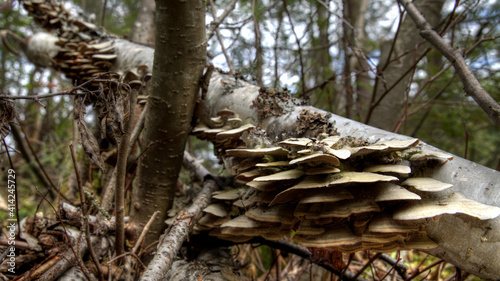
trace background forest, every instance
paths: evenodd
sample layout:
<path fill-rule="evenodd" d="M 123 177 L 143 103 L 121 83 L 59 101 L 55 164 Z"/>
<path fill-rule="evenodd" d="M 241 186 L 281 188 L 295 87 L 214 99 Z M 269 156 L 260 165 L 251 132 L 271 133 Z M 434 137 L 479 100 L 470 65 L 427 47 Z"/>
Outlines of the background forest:
<path fill-rule="evenodd" d="M 214 34 L 208 42 L 208 60 L 222 70 L 260 86 L 281 88 L 321 109 L 386 130 L 418 138 L 438 148 L 494 169 L 500 170 L 500 132 L 473 99 L 465 94 L 461 83 L 449 61 L 422 39 L 401 5 L 395 1 L 375 0 L 315 0 L 272 1 L 240 0 L 206 0 L 206 29 Z M 69 142 L 78 143 L 78 133 L 73 118 L 73 102 L 70 96 L 60 96 L 38 102 L 18 99 L 15 104 L 21 126 L 13 126 L 5 144 L 15 153 L 10 153 L 18 176 L 22 181 L 17 185 L 23 202 L 18 215 L 22 218 L 33 215 L 38 211 L 51 212 L 34 186 L 57 185 L 71 200 L 79 197 L 70 187 L 75 181 L 73 163 L 68 146 Z M 498 42 L 500 35 L 500 1 L 465 1 L 423 0 L 415 2 L 436 31 L 454 46 L 462 48 L 467 62 L 483 87 L 496 101 L 500 100 L 500 50 Z M 151 8 L 151 0 L 81 0 L 65 4 L 66 8 L 117 35 L 147 46 L 154 47 L 154 31 L 150 17 L 138 15 L 145 6 Z M 2 45 L 0 51 L 0 94 L 13 95 L 37 95 L 70 89 L 73 82 L 57 71 L 36 66 L 21 55 L 15 55 Z M 25 38 L 41 30 L 20 6 L 18 2 L 8 1 L 1 4 L 0 30 L 9 30 Z M 191 136 L 188 140 L 188 150 L 204 161 L 205 166 L 216 174 L 221 170 L 210 144 Z M 90 164 L 83 150 L 77 149 L 81 167 L 92 167 L 86 175 L 97 193 L 103 188 L 109 176 Z M 256 263 L 261 267 L 246 274 L 267 279 L 265 272 L 271 268 L 276 251 L 268 248 L 259 248 L 264 260 Z M 98 136 L 97 113 L 88 106 L 86 119 Z M 9 167 L 9 161 L 3 144 L 0 150 L 0 170 L 3 174 Z M 220 25 L 210 24 L 229 7 L 235 7 Z M 426 266 L 435 261 L 425 263 L 419 255 L 409 267 Z M 182 171 L 181 180 L 189 182 L 189 172 Z M 435 280 L 441 280 L 437 271 L 443 271 L 444 266 L 433 273 Z M 0 219 L 6 220 L 6 212 L 0 212 Z M 0 202 L 0 208 L 7 209 L 6 203 Z M 455 276 L 449 272 L 443 278 Z M 359 258 L 368 260 L 369 255 Z"/>

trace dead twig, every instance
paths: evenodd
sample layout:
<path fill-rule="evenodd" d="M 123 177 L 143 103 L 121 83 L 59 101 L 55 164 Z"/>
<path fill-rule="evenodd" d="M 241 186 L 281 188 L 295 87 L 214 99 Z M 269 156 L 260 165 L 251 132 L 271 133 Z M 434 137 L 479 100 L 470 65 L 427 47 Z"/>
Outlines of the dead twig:
<path fill-rule="evenodd" d="M 125 132 L 122 137 L 118 149 L 118 155 L 116 173 L 115 205 L 116 211 L 115 210 L 116 224 L 116 238 L 115 242 L 116 256 L 120 256 L 124 253 L 125 237 L 124 226 L 125 202 L 125 189 L 124 185 L 127 172 L 127 162 L 129 151 L 130 138 L 132 131 L 132 127 L 134 123 L 134 114 L 137 101 L 137 91 L 131 90 L 129 93 L 129 107 L 128 105 L 129 118 L 125 125 L 124 130 Z"/>
<path fill-rule="evenodd" d="M 330 265 L 313 260 L 311 252 L 308 249 L 284 240 L 274 241 L 267 240 L 260 237 L 256 237 L 246 243 L 258 243 L 266 245 L 270 247 L 294 254 L 303 258 L 329 271 L 338 276 L 340 276 L 343 274 L 343 280 L 368 281 L 363 278 L 356 275 L 350 271 L 340 272 L 332 267 Z"/>
<path fill-rule="evenodd" d="M 399 259 L 400 254 L 398 250 L 398 257 L 395 259 L 390 256 L 387 254 L 382 254 L 379 258 L 384 261 L 391 265 L 398 274 L 399 275 L 404 279 L 408 279 L 407 269 L 406 265 L 404 263 L 400 257 Z"/>
<path fill-rule="evenodd" d="M 214 32 L 218 27 L 230 13 L 234 10 L 237 0 L 234 0 L 226 6 L 226 8 L 221 15 L 217 18 L 215 18 L 216 15 L 214 14 L 214 19 L 210 24 L 210 25 L 207 29 L 207 40 L 208 40 L 213 36 Z"/>
<path fill-rule="evenodd" d="M 74 248 L 71 242 L 71 238 L 60 215 L 55 208 L 50 202 L 46 196 L 41 192 L 36 185 L 35 188 L 43 198 L 49 205 L 53 210 L 61 225 L 64 231 L 64 235 L 68 238 L 69 244 L 70 249 L 64 254 L 64 261 L 67 261 L 66 265 L 66 269 L 72 265 L 70 260 L 76 260 L 81 270 L 85 276 L 89 280 L 94 280 L 95 278 L 91 279 L 89 275 L 88 276 L 89 271 L 85 266 L 82 259 L 77 253 Z M 31 272 L 26 276 L 23 277 L 27 279 L 20 278 L 20 280 L 31 280 L 39 276 L 37 275 L 32 275 L 35 273 Z M 63 259 L 61 256 L 61 259 L 56 262 L 50 269 L 56 268 L 57 271 L 61 267 L 65 267 L 62 265 L 58 265 L 59 261 Z M 44 270 L 36 274 L 43 274 L 41 273 L 47 274 L 48 270 Z M 60 273 L 61 274 L 66 270 L 61 270 Z M 54 274 L 53 273 L 49 273 L 49 276 Z M 43 280 L 41 277 L 37 280 Z M 82 248 L 86 248 L 84 244 Z"/>
<path fill-rule="evenodd" d="M 396 0 L 404 6 L 408 14 L 416 24 L 418 29 L 420 30 L 420 35 L 438 50 L 451 62 L 455 69 L 457 74 L 462 81 L 466 93 L 473 98 L 476 102 L 490 118 L 496 126 L 500 126 L 500 106 L 483 88 L 465 61 L 462 49 L 455 49 L 438 34 L 426 20 L 424 16 L 420 12 L 411 1 L 405 0 Z"/>
<path fill-rule="evenodd" d="M 146 269 L 140 280 L 163 280 L 171 266 L 180 248 L 189 235 L 194 225 L 202 215 L 202 210 L 210 203 L 212 192 L 216 190 L 217 186 L 214 180 L 206 180 L 201 191 L 196 197 L 188 208 L 181 211 L 177 217 L 170 230 L 162 240 L 158 247 L 157 253 Z"/>
<path fill-rule="evenodd" d="M 90 229 L 88 219 L 89 212 L 83 188 L 82 181 L 78 168 L 75 154 L 75 150 L 72 143 L 69 145 L 77 182 L 78 187 L 80 195 L 80 199 L 82 212 L 82 229 L 84 229 L 89 252 L 92 259 L 96 267 L 100 280 L 104 281 L 104 277 L 99 261 L 99 259 L 95 253 L 94 248 L 93 250 L 90 234 Z"/>

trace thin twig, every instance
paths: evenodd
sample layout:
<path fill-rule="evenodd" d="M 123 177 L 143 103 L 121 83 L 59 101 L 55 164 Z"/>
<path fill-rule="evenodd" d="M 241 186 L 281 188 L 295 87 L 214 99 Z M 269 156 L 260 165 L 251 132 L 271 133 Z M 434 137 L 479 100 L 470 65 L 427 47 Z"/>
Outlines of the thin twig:
<path fill-rule="evenodd" d="M 118 153 L 116 173 L 115 205 L 116 210 L 115 214 L 116 220 L 116 238 L 115 243 L 116 255 L 119 256 L 124 253 L 125 238 L 124 227 L 124 220 L 125 208 L 124 204 L 125 190 L 124 185 L 127 172 L 127 162 L 129 151 L 130 138 L 132 131 L 132 127 L 134 123 L 134 114 L 137 101 L 137 91 L 133 90 L 129 92 L 129 118 L 124 128 L 125 133 L 122 136 L 118 149 Z"/>
<path fill-rule="evenodd" d="M 92 259 L 96 267 L 100 280 L 104 281 L 104 277 L 99 261 L 99 259 L 95 253 L 94 249 L 93 249 L 91 240 L 89 223 L 88 220 L 88 209 L 86 197 L 84 193 L 81 176 L 79 171 L 75 154 L 75 150 L 72 143 L 69 145 L 77 182 L 78 187 L 80 195 L 80 199 L 83 219 L 82 226 L 85 232 L 85 236 L 87 243 L 89 252 Z"/>
<path fill-rule="evenodd" d="M 18 229 L 16 236 L 18 240 L 21 238 L 21 229 L 20 224 L 19 209 L 18 202 L 20 198 L 18 196 L 17 184 L 17 180 L 15 180 L 14 194 L 15 198 L 15 206 L 16 210 L 15 210 Z M 4 146 L 5 147 L 7 156 L 9 161 L 10 167 L 14 172 L 14 177 L 16 177 L 14 166 L 10 155 L 8 147 L 5 141 L 5 138 L 1 138 Z M 3 257 L 0 262 L 0 263 L 3 262 Z"/>
<path fill-rule="evenodd" d="M 283 0 L 283 6 L 284 10 L 287 15 L 289 23 L 290 23 L 292 32 L 294 36 L 298 47 L 298 51 L 300 66 L 300 73 L 302 84 L 302 89 L 301 98 L 306 99 L 308 98 L 307 93 L 306 95 L 307 89 L 305 75 L 305 68 L 303 60 L 302 52 L 302 48 L 300 43 L 300 39 L 295 31 L 294 25 L 289 11 L 287 5 L 286 0 Z"/>
<path fill-rule="evenodd" d="M 232 76 L 234 73 L 234 69 L 230 58 L 228 54 L 224 45 L 223 39 L 219 31 L 218 27 L 216 27 L 215 30 L 216 35 L 220 45 L 225 58 L 229 68 L 229 72 Z M 210 0 L 211 9 L 214 19 L 216 16 L 216 12 L 214 2 L 213 0 Z"/>
<path fill-rule="evenodd" d="M 33 147 L 30 142 L 27 134 L 22 125 L 22 124 L 21 120 L 17 117 L 16 117 L 18 121 L 19 126 L 25 137 L 24 139 L 35 160 L 38 165 L 39 170 L 43 173 L 43 175 L 48 182 L 50 186 L 52 188 L 56 195 L 60 196 L 70 203 L 72 203 L 72 201 L 70 200 L 63 194 L 60 191 L 55 185 L 50 177 L 46 171 L 43 164 L 40 161 Z"/>
<path fill-rule="evenodd" d="M 146 105 L 143 109 L 139 117 L 131 134 L 129 146 L 129 151 L 133 151 L 132 150 L 140 135 L 144 127 L 145 122 L 145 118 L 148 110 L 148 106 Z"/>
<path fill-rule="evenodd" d="M 430 43 L 446 57 L 453 65 L 464 86 L 465 92 L 473 98 L 476 102 L 490 118 L 496 126 L 500 126 L 500 106 L 483 88 L 465 61 L 463 53 L 460 49 L 455 49 L 442 38 L 432 27 L 426 20 L 424 16 L 420 12 L 411 1 L 405 0 L 396 0 L 406 7 L 407 12 L 416 24 L 418 29 L 420 30 L 420 35 Z"/>
<path fill-rule="evenodd" d="M 86 85 L 93 82 L 103 82 L 116 84 L 120 84 L 120 82 L 106 79 L 100 79 L 100 76 L 96 76 L 89 80 L 84 82 L 77 86 L 75 86 L 68 90 L 51 93 L 45 94 L 24 96 L 6 95 L 4 94 L 0 95 L 0 100 L 6 99 L 11 100 L 34 100 L 36 101 L 42 99 L 49 98 L 57 96 L 68 95 L 75 96 L 86 95 L 93 92 L 86 89 Z M 80 89 L 85 91 L 83 92 L 76 92 Z M 109 74 L 107 73 L 103 73 L 102 75 Z"/>
<path fill-rule="evenodd" d="M 372 262 L 378 258 L 381 254 L 382 253 L 378 253 L 376 254 L 370 258 L 368 262 L 361 268 L 355 276 L 356 278 L 360 276 L 366 269 L 368 267 L 372 264 Z"/>
<path fill-rule="evenodd" d="M 395 259 L 390 256 L 387 254 L 381 254 L 380 259 L 386 262 L 394 268 L 397 273 L 404 279 L 408 278 L 407 272 L 407 268 L 401 258 L 399 258 L 400 254 L 399 250 L 398 253 L 398 257 Z"/>
<path fill-rule="evenodd" d="M 412 279 L 426 271 L 439 264 L 445 261 L 443 260 L 439 260 L 422 269 L 423 270 L 418 270 L 404 281 L 407 281 L 412 280 Z"/>
<path fill-rule="evenodd" d="M 35 186 L 35 188 L 46 202 L 47 202 L 54 212 L 60 223 L 64 231 L 64 233 L 69 242 L 69 246 L 73 254 L 83 273 L 88 280 L 93 280 L 89 277 L 88 273 L 88 269 L 85 266 L 80 256 L 78 256 L 71 242 L 71 239 L 66 228 L 64 223 L 60 215 L 52 204 L 45 195 L 41 192 L 37 186 Z"/>
<path fill-rule="evenodd" d="M 330 265 L 319 262 L 312 259 L 312 254 L 308 249 L 284 240 L 274 241 L 267 240 L 261 237 L 257 237 L 245 243 L 256 243 L 263 244 L 276 249 L 279 249 L 286 252 L 294 254 L 303 258 L 333 273 L 338 276 L 342 276 L 342 273 L 335 269 Z M 367 281 L 367 280 L 361 277 L 357 276 L 353 273 L 347 270 L 344 274 L 344 280 L 348 280 Z"/>
<path fill-rule="evenodd" d="M 210 24 L 210 25 L 207 30 L 207 40 L 208 40 L 213 36 L 214 32 L 218 27 L 230 13 L 234 10 L 237 0 L 233 0 L 227 5 L 225 10 L 223 12 L 220 17 L 216 18 L 215 19 L 216 15 L 214 13 L 214 19 Z"/>
<path fill-rule="evenodd" d="M 146 236 L 147 232 L 148 232 L 151 225 L 155 219 L 158 214 L 160 213 L 159 211 L 155 211 L 147 223 L 144 227 L 131 252 L 134 253 L 136 253 L 139 248 L 140 245 Z"/>

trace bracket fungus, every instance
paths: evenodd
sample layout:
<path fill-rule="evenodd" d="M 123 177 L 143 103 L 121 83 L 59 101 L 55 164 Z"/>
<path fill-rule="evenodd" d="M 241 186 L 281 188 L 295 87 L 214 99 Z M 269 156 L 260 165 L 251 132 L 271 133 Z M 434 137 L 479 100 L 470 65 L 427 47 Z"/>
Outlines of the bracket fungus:
<path fill-rule="evenodd" d="M 435 217 L 440 215 L 449 214 L 455 214 L 460 213 L 475 217 L 481 220 L 486 220 L 495 218 L 500 216 L 500 208 L 483 204 L 466 198 L 461 193 L 453 193 L 450 197 L 441 199 L 442 198 L 435 198 L 425 199 L 418 201 L 413 201 L 406 204 L 394 212 L 393 218 L 397 220 L 416 220 Z"/>
<path fill-rule="evenodd" d="M 302 246 L 348 252 L 371 250 L 384 252 L 399 249 L 430 249 L 436 247 L 436 243 L 429 239 L 422 225 L 422 219 L 448 214 L 462 213 L 482 219 L 490 219 L 500 215 L 500 208 L 487 206 L 462 197 L 456 194 L 445 199 L 440 191 L 449 189 L 453 185 L 435 180 L 416 176 L 410 167 L 419 167 L 418 173 L 426 160 L 438 158 L 450 161 L 450 156 L 437 152 L 420 152 L 417 139 L 383 141 L 375 143 L 337 136 L 322 136 L 318 138 L 293 138 L 282 140 L 273 146 L 271 141 L 244 148 L 227 147 L 220 156 L 231 162 L 237 181 L 244 185 L 233 191 L 225 191 L 213 196 L 214 200 L 233 203 L 216 205 L 226 208 L 228 221 L 212 230 L 209 234 L 232 241 L 246 241 L 253 236 L 260 236 L 270 239 L 279 239 L 296 231 L 292 239 Z M 249 128 L 242 139 L 248 139 L 256 132 L 255 128 Z M 230 141 L 240 140 L 241 135 L 226 133 Z M 215 210 L 207 209 L 207 215 L 214 216 Z"/>
<path fill-rule="evenodd" d="M 420 178 L 412 178 L 408 179 L 401 184 L 404 186 L 410 186 L 420 191 L 429 192 L 437 192 L 445 190 L 453 187 L 453 185 L 436 180 L 432 178 L 422 178 L 418 177 Z"/>

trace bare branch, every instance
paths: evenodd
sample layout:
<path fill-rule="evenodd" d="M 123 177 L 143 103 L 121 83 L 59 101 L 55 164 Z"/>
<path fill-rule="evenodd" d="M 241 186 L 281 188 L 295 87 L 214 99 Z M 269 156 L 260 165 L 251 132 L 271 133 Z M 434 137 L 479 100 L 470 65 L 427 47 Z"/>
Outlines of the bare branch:
<path fill-rule="evenodd" d="M 484 89 L 480 84 L 465 61 L 462 50 L 458 49 L 455 49 L 440 36 L 425 19 L 424 17 L 411 1 L 405 0 L 396 0 L 406 8 L 407 12 L 416 24 L 418 29 L 420 30 L 420 35 L 430 43 L 446 57 L 453 65 L 464 86 L 465 92 L 472 97 L 487 114 L 496 126 L 500 126 L 500 106 Z"/>
<path fill-rule="evenodd" d="M 211 202 L 211 194 L 218 188 L 214 180 L 207 180 L 204 184 L 203 188 L 193 201 L 192 205 L 188 208 L 181 211 L 177 217 L 170 230 L 161 241 L 156 254 L 148 266 L 140 280 L 162 280 L 170 268 L 180 248 L 189 235 L 193 227 L 201 216 L 202 214 L 202 210 Z"/>
<path fill-rule="evenodd" d="M 341 276 L 343 272 L 340 272 L 329 265 L 328 264 L 313 260 L 311 252 L 306 248 L 289 242 L 285 240 L 272 241 L 265 239 L 261 237 L 256 237 L 249 241 L 249 243 L 259 243 L 271 247 L 275 249 L 279 249 L 286 252 L 294 254 L 303 258 L 337 275 L 337 276 Z M 366 281 L 366 279 L 360 277 L 349 271 L 345 271 L 344 275 L 342 280 L 347 280 Z"/>
<path fill-rule="evenodd" d="M 212 21 L 206 32 L 207 33 L 206 37 L 208 41 L 212 36 L 213 36 L 214 32 L 218 27 L 230 13 L 234 10 L 237 0 L 234 0 L 230 3 L 229 3 L 223 13 L 217 18 Z M 214 12 L 214 19 L 215 17 L 216 16 Z"/>
<path fill-rule="evenodd" d="M 80 200 L 82 208 L 82 228 L 85 232 L 85 238 L 87 242 L 89 252 L 92 259 L 96 267 L 100 280 L 104 280 L 104 276 L 100 265 L 99 260 L 93 248 L 90 235 L 90 231 L 88 219 L 88 207 L 86 202 L 86 198 L 83 188 L 82 181 L 78 167 L 74 147 L 71 142 L 69 146 L 70 150 L 72 159 L 76 177 L 77 181 L 78 188 L 80 195 Z"/>
<path fill-rule="evenodd" d="M 227 63 L 229 68 L 230 74 L 234 74 L 234 71 L 232 63 L 230 58 L 224 45 L 223 39 L 219 31 L 218 27 L 215 28 L 216 35 L 222 50 Z M 210 0 L 210 2 L 212 14 L 214 17 L 215 19 L 216 15 L 216 12 L 214 2 L 213 0 Z M 234 9 L 234 4 L 233 7 Z"/>
<path fill-rule="evenodd" d="M 116 208 L 116 239 L 115 243 L 116 253 L 117 256 L 122 255 L 124 252 L 125 237 L 124 230 L 124 220 L 125 206 L 124 208 L 125 200 L 125 189 L 124 187 L 126 175 L 127 162 L 129 151 L 129 146 L 131 133 L 134 122 L 134 114 L 137 101 L 137 90 L 133 90 L 129 92 L 129 107 L 128 105 L 129 118 L 124 129 L 125 133 L 122 137 L 118 149 L 118 156 L 116 172 L 115 206 Z"/>

